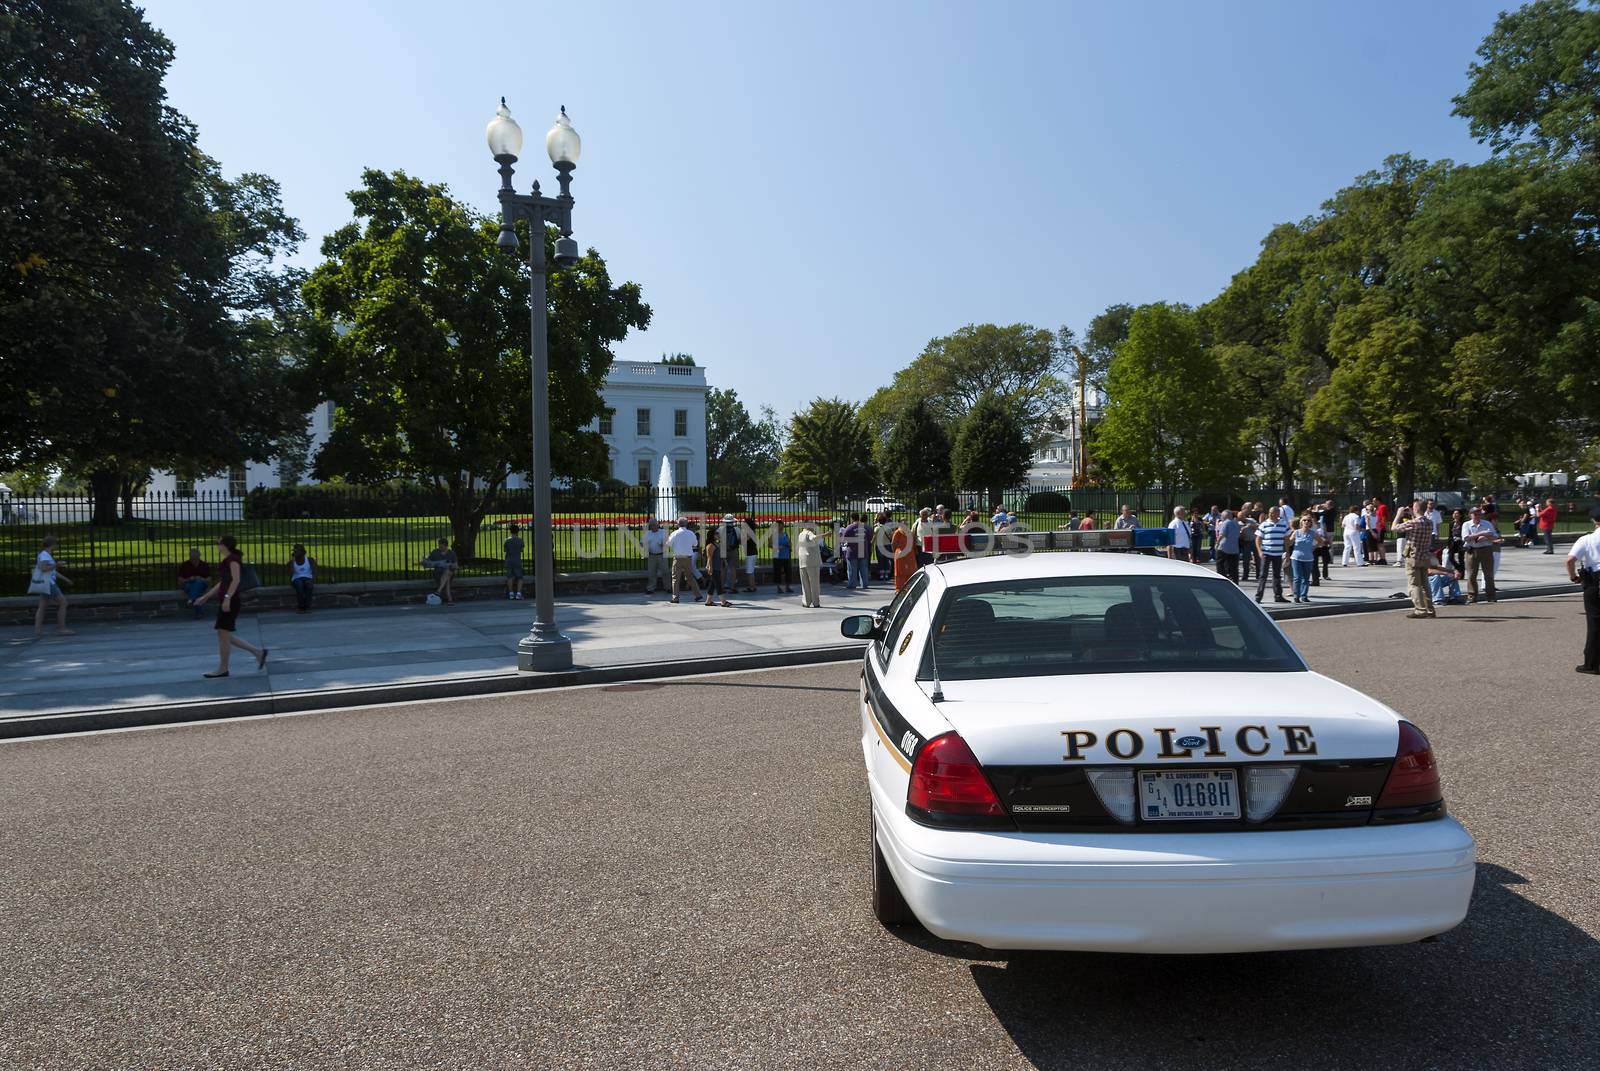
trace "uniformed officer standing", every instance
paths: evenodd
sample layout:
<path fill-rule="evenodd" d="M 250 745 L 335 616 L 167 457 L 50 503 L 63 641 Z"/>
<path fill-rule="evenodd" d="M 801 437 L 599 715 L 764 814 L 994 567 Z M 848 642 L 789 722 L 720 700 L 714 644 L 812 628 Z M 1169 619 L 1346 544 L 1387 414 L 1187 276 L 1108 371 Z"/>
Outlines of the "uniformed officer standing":
<path fill-rule="evenodd" d="M 1565 561 L 1570 580 L 1583 585 L 1583 600 L 1587 626 L 1583 663 L 1576 667 L 1577 672 L 1600 676 L 1600 505 L 1590 511 L 1595 526 L 1593 532 L 1575 541 Z"/>

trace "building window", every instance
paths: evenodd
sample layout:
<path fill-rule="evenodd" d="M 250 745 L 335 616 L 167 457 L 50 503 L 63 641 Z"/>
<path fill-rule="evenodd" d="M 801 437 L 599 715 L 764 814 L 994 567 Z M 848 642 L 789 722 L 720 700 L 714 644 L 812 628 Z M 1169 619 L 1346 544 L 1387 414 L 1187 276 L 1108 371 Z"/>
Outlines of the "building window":
<path fill-rule="evenodd" d="M 247 485 L 246 470 L 242 467 L 234 467 L 229 469 L 228 480 L 228 493 L 230 497 L 244 497 L 247 491 Z"/>
<path fill-rule="evenodd" d="M 673 433 L 675 437 L 688 437 L 688 411 L 685 409 L 678 409 L 674 411 L 674 428 Z"/>
<path fill-rule="evenodd" d="M 651 482 L 651 461 L 647 458 L 640 458 L 636 460 L 637 470 L 637 481 L 640 486 L 649 486 Z"/>
<path fill-rule="evenodd" d="M 675 484 L 680 487 L 689 485 L 689 463 L 687 458 L 675 458 L 673 462 L 673 471 Z"/>
<path fill-rule="evenodd" d="M 613 434 L 613 417 L 616 410 L 608 408 L 602 412 L 598 422 L 598 432 L 603 436 L 609 436 Z"/>
<path fill-rule="evenodd" d="M 175 479 L 175 495 L 179 498 L 195 498 L 195 493 L 194 479 L 190 478 L 185 478 L 179 477 Z"/>
<path fill-rule="evenodd" d="M 636 410 L 636 434 L 639 436 L 649 436 L 651 433 L 651 425 L 650 410 L 647 408 L 640 408 Z"/>

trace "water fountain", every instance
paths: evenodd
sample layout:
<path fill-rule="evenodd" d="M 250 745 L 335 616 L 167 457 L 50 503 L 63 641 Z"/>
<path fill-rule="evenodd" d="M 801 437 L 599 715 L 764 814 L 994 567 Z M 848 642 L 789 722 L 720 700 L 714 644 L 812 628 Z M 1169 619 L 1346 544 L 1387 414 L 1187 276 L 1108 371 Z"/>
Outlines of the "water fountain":
<path fill-rule="evenodd" d="M 663 456 L 658 479 L 654 515 L 666 525 L 671 526 L 680 516 L 672 468 L 672 462 L 669 457 Z"/>

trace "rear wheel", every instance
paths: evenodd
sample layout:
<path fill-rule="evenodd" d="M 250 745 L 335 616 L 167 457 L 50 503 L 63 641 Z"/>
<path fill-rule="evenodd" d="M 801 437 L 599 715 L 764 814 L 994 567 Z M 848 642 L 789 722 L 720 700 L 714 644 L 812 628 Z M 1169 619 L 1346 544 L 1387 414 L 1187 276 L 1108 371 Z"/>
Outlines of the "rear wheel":
<path fill-rule="evenodd" d="M 903 897 L 887 864 L 877 840 L 875 817 L 871 817 L 870 837 L 872 862 L 871 869 L 871 901 L 874 917 L 884 926 L 895 927 L 916 923 L 916 919 Z"/>

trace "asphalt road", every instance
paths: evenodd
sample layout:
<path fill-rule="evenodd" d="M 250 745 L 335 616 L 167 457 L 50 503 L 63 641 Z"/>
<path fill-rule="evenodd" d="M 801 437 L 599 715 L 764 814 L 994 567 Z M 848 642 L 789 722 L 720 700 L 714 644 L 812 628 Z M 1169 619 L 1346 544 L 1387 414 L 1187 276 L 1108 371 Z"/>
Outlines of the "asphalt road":
<path fill-rule="evenodd" d="M 854 717 L 855 667 L 839 666 L 0 745 L 0 1066 L 52 1068 L 790 1068 L 1600 1068 L 1600 837 L 1594 803 L 1600 767 L 1600 680 L 1573 674 L 1582 621 L 1570 598 L 1447 610 L 1433 623 L 1384 614 L 1294 622 L 1287 629 L 1316 667 L 1375 694 L 1420 722 L 1440 753 L 1452 808 L 1478 836 L 1482 864 L 1468 921 L 1436 943 L 1363 950 L 1198 958 L 1027 953 L 1007 956 L 878 927 L 867 912 L 867 812 Z M 1261 695 L 1195 696 L 1197 706 L 1272 703 Z"/>

